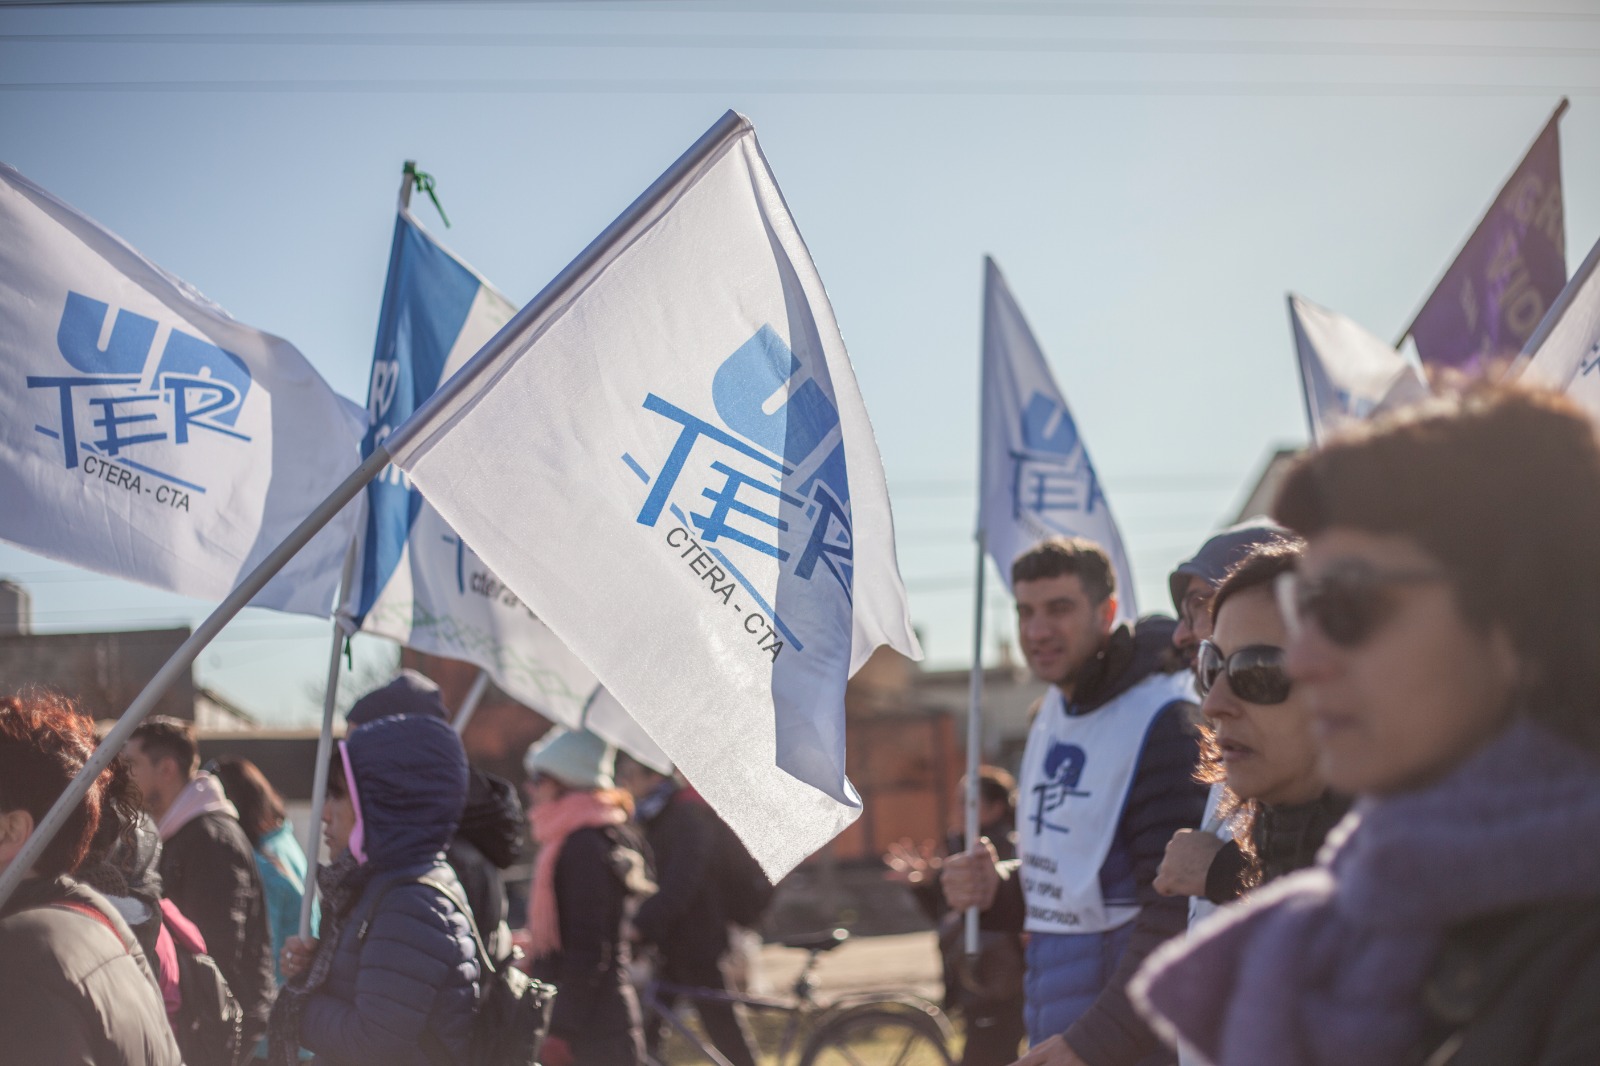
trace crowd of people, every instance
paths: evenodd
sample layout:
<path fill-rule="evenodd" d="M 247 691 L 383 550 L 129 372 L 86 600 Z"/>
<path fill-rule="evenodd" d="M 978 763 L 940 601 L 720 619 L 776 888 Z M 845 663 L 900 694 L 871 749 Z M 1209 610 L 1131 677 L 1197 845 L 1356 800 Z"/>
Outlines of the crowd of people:
<path fill-rule="evenodd" d="M 895 849 L 886 859 L 939 925 L 949 1008 L 965 1018 L 964 1063 L 1038 1066 L 1579 1064 L 1600 1061 L 1600 627 L 1600 441 L 1584 414 L 1552 394 L 1483 386 L 1378 417 L 1300 458 L 1283 483 L 1272 515 L 1218 533 L 1170 575 L 1174 617 L 1117 625 L 1115 573 L 1104 549 L 1083 539 L 1049 538 L 1012 565 L 1020 648 L 1047 692 L 1035 710 L 1017 778 L 993 766 L 979 772 L 982 839 Z M 541 1062 L 637 1065 L 661 1046 L 629 979 L 635 954 L 650 953 L 668 985 L 723 987 L 730 921 L 749 922 L 726 827 L 682 778 L 624 756 L 587 731 L 557 731 L 527 753 L 525 791 L 470 767 L 435 685 L 408 671 L 355 705 L 329 768 L 313 936 L 298 935 L 309 868 L 276 790 L 244 759 L 203 765 L 190 724 L 153 717 L 96 779 L 0 911 L 0 1024 L 7 1062 L 202 1065 L 248 1062 L 442 1066 L 467 1062 L 477 1002 L 494 966 L 515 958 L 558 989 Z M 0 872 L 8 868 L 98 744 L 92 726 L 65 697 L 31 690 L 0 699 Z M 698 1006 L 707 1037 L 733 1066 L 755 1066 L 751 1035 L 732 1005 Z M 503 881 L 523 828 L 536 849 L 526 922 L 513 931 Z M 967 959 L 960 927 L 968 908 L 981 911 L 980 953 Z"/>

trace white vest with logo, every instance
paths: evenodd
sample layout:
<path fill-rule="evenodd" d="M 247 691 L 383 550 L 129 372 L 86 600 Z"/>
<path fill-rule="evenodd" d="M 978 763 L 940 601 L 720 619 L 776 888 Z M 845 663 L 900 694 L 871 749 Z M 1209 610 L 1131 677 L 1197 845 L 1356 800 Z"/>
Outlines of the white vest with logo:
<path fill-rule="evenodd" d="M 1186 671 L 1174 675 L 1153 674 L 1091 713 L 1069 717 L 1060 690 L 1052 685 L 1030 730 L 1023 758 L 1017 814 L 1018 852 L 1026 912 L 1025 929 L 1030 932 L 1077 934 L 1104 932 L 1122 926 L 1135 917 L 1140 907 L 1131 901 L 1106 903 L 1101 892 L 1100 871 L 1110 850 L 1148 730 L 1158 713 L 1175 700 L 1193 700 L 1192 676 Z"/>

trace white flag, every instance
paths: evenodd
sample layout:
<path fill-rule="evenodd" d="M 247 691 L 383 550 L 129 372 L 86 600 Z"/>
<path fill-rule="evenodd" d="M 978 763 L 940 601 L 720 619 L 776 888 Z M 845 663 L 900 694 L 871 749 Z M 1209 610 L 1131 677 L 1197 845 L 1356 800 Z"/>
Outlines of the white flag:
<path fill-rule="evenodd" d="M 665 775 L 670 775 L 674 768 L 671 760 L 635 719 L 607 689 L 600 687 L 594 693 L 583 717 L 582 726 L 622 750 L 639 762 Z"/>
<path fill-rule="evenodd" d="M 1564 392 L 1600 422 L 1600 271 L 1595 270 L 1600 257 L 1600 243 L 1597 243 L 1551 309 L 1548 321 L 1542 322 L 1530 341 L 1530 350 L 1522 353 L 1527 360 L 1519 379 L 1525 383 Z"/>
<path fill-rule="evenodd" d="M 363 541 L 357 575 L 341 614 L 352 626 L 425 652 L 476 663 L 512 698 L 565 725 L 576 728 L 597 685 L 594 675 L 565 647 L 411 485 L 403 471 L 393 465 L 367 487 Z M 362 452 L 367 455 L 510 320 L 517 309 L 461 261 L 437 243 L 403 208 L 397 218 L 369 388 L 369 425 Z"/>
<path fill-rule="evenodd" d="M 0 537 L 51 558 L 190 596 L 220 601 L 340 483 L 357 460 L 362 423 L 360 408 L 335 395 L 293 345 L 235 321 L 183 282 L 163 272 L 128 245 L 10 168 L 0 163 L 0 403 Z M 348 508 L 292 559 L 251 602 L 256 606 L 327 617 L 331 611 L 356 508 Z"/>
<path fill-rule="evenodd" d="M 1137 616 L 1135 588 L 1121 536 L 1078 428 L 1039 346 L 993 259 L 986 258 L 983 353 L 979 530 L 988 553 L 1010 589 L 1012 561 L 1040 541 L 1055 535 L 1083 537 L 1101 546 L 1111 558 L 1117 580 L 1117 620 L 1131 623 Z"/>
<path fill-rule="evenodd" d="M 774 879 L 823 845 L 859 815 L 859 797 L 844 775 L 845 681 L 881 643 L 920 658 L 897 568 L 886 484 L 867 415 L 823 287 L 746 120 L 730 113 L 554 285 L 390 440 L 389 451 L 448 522 L 589 667 L 731 826 Z"/>
<path fill-rule="evenodd" d="M 1341 427 L 1364 419 L 1378 410 L 1413 402 L 1427 396 L 1427 388 L 1419 373 L 1400 353 L 1349 318 L 1319 306 L 1295 294 L 1289 294 L 1288 301 L 1313 447 L 1320 444 Z"/>

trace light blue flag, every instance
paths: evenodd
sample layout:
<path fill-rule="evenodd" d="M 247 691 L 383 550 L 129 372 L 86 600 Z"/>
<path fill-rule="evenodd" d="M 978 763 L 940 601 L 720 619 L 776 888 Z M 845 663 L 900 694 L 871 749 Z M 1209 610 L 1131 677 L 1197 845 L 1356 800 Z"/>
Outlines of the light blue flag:
<path fill-rule="evenodd" d="M 365 530 L 357 576 L 342 612 L 347 625 L 431 654 L 473 662 L 487 671 L 502 691 L 554 720 L 576 727 L 597 684 L 593 674 L 573 655 L 427 503 L 398 466 L 391 466 L 367 488 Z M 466 265 L 440 245 L 402 208 L 397 219 L 369 389 L 369 426 L 362 453 L 367 455 L 510 319 L 516 308 Z"/>
<path fill-rule="evenodd" d="M 986 258 L 981 441 L 982 456 L 978 531 L 1009 590 L 1011 562 L 1038 542 L 1055 535 L 1084 537 L 1100 545 L 1109 555 L 1117 578 L 1117 620 L 1131 622 L 1138 616 L 1133 580 L 1121 536 L 1083 440 L 1039 346 L 993 259 Z"/>

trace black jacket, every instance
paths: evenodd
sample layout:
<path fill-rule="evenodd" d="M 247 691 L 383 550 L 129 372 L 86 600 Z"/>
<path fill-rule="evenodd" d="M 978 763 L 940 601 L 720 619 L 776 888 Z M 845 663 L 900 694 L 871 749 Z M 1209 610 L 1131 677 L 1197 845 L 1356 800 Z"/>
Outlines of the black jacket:
<path fill-rule="evenodd" d="M 728 948 L 727 918 L 715 861 L 720 829 L 709 806 L 679 787 L 669 796 L 659 810 L 643 823 L 654 862 L 658 891 L 640 905 L 634 922 L 642 940 L 659 948 L 664 968 L 669 973 L 698 962 L 716 962 Z"/>
<path fill-rule="evenodd" d="M 1128 860 L 1140 908 L 1128 947 L 1095 1003 L 1064 1035 L 1075 1052 L 1092 1066 L 1129 1066 L 1170 1061 L 1171 1055 L 1129 1002 L 1125 988 L 1146 957 L 1163 942 L 1182 932 L 1187 926 L 1187 897 L 1162 897 L 1152 886 L 1170 838 L 1180 829 L 1194 827 L 1202 819 L 1208 789 L 1193 779 L 1200 757 L 1195 704 L 1177 700 L 1155 716 L 1134 772 L 1113 848 Z M 1173 672 L 1180 667 L 1170 648 L 1174 620 L 1155 615 L 1140 620 L 1136 628 L 1120 627 L 1111 634 L 1104 649 L 1085 669 L 1066 711 L 1074 715 L 1090 714 L 1153 674 Z M 984 915 L 983 927 L 1022 930 L 1025 913 L 1020 877 L 1010 876 L 1003 881 L 993 907 Z"/>
<path fill-rule="evenodd" d="M 524 815 L 513 783 L 479 769 L 470 767 L 467 796 L 458 829 L 446 848 L 446 860 L 457 875 L 480 933 L 492 950 L 496 947 L 492 939 L 507 916 L 507 899 L 501 872 L 517 860 L 519 836 L 524 823 Z"/>
<path fill-rule="evenodd" d="M 641 1036 L 639 1006 L 626 972 L 631 951 L 623 935 L 623 923 L 629 899 L 650 889 L 649 849 L 634 826 L 576 829 L 564 840 L 554 873 L 561 951 L 534 961 L 532 976 L 558 986 L 549 1032 L 572 1043 L 580 1063 L 584 1060 L 582 1044 L 589 1038 L 602 1039 L 608 1035 L 629 1034 L 635 1044 Z"/>
<path fill-rule="evenodd" d="M 251 845 L 237 819 L 224 812 L 205 812 L 184 825 L 164 843 L 159 865 L 165 895 L 201 932 L 209 955 L 215 960 L 244 1013 L 242 1047 L 253 1047 L 264 1033 L 275 992 L 274 959 L 264 893 Z"/>
<path fill-rule="evenodd" d="M 1456 927 L 1449 933 L 1425 983 L 1423 999 L 1432 1030 L 1415 1060 L 1433 1066 L 1589 1066 L 1600 1061 L 1600 896 L 1586 900 L 1492 916 Z"/>
<path fill-rule="evenodd" d="M 151 969 L 131 931 L 112 907 L 94 891 L 66 877 L 24 880 L 7 904 L 0 925 L 0 1060 L 33 1066 L 179 1066 L 180 1058 Z M 63 903 L 92 907 L 105 921 L 55 905 Z"/>

